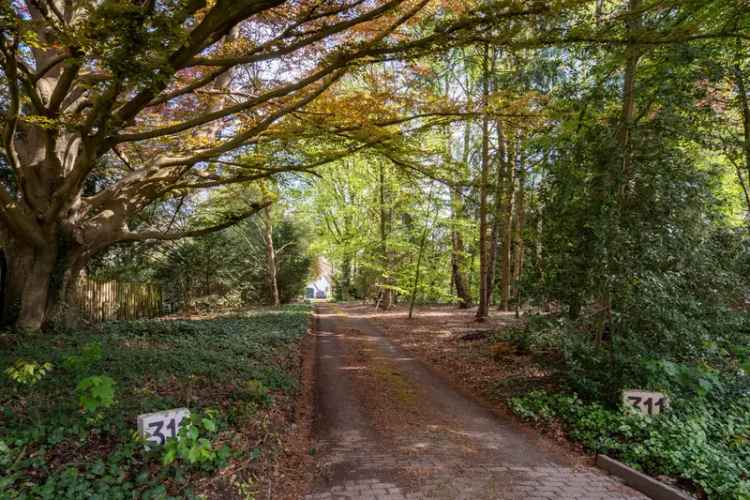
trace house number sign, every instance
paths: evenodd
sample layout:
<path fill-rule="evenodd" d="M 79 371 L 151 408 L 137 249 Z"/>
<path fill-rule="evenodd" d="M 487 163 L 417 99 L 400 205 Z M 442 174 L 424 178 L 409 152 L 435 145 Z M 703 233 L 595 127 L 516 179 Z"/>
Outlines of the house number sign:
<path fill-rule="evenodd" d="M 138 433 L 146 440 L 149 445 L 163 445 L 168 438 L 177 438 L 181 424 L 184 418 L 188 417 L 190 413 L 187 408 L 179 408 L 154 413 L 142 414 L 137 417 Z"/>

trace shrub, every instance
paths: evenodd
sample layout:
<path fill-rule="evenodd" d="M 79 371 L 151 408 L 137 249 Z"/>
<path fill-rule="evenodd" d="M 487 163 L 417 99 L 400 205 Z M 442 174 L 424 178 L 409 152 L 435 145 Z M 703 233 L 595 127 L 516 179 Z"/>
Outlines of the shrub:
<path fill-rule="evenodd" d="M 656 475 L 664 474 L 682 478 L 692 483 L 707 493 L 710 498 L 723 499 L 750 498 L 750 481 L 747 476 L 750 465 L 750 451 L 747 446 L 750 439 L 750 396 L 737 397 L 736 388 L 725 388 L 710 393 L 705 397 L 674 401 L 670 411 L 658 417 L 647 417 L 617 409 L 610 409 L 600 404 L 583 402 L 576 395 L 552 394 L 536 391 L 510 401 L 511 409 L 522 418 L 539 423 L 557 421 L 561 422 L 571 438 L 582 443 L 591 451 L 613 455 L 634 467 Z"/>
<path fill-rule="evenodd" d="M 87 412 L 94 413 L 101 408 L 106 408 L 114 405 L 115 383 L 113 379 L 107 376 L 93 376 L 82 379 L 78 384 L 76 389 L 81 407 Z"/>
<path fill-rule="evenodd" d="M 23 386 L 32 386 L 37 383 L 52 369 L 53 365 L 48 362 L 40 363 L 33 361 L 27 361 L 23 359 L 17 359 L 14 364 L 5 370 L 6 375 L 15 382 Z"/>

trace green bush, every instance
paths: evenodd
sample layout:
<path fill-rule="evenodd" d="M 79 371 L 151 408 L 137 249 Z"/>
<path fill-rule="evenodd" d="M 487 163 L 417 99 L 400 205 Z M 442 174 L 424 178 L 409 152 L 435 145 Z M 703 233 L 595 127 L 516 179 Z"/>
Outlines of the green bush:
<path fill-rule="evenodd" d="M 115 381 L 111 378 L 107 376 L 91 376 L 81 380 L 76 387 L 76 391 L 78 395 L 81 407 L 87 412 L 94 413 L 99 409 L 109 407 L 114 404 L 115 386 Z"/>
<path fill-rule="evenodd" d="M 664 474 L 681 478 L 698 486 L 712 499 L 750 499 L 750 481 L 746 473 L 750 468 L 750 394 L 738 384 L 717 389 L 703 397 L 673 401 L 670 411 L 658 417 L 646 417 L 619 409 L 611 409 L 600 404 L 584 402 L 575 395 L 551 394 L 537 391 L 510 401 L 511 409 L 522 418 L 540 423 L 556 420 L 562 423 L 571 438 L 584 444 L 589 450 L 614 456 L 634 467 L 655 475 Z"/>

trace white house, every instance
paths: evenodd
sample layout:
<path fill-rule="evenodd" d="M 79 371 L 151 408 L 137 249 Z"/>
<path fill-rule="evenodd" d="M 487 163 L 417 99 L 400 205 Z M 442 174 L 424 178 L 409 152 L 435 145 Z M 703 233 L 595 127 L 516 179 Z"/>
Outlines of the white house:
<path fill-rule="evenodd" d="M 325 258 L 320 257 L 318 260 L 315 267 L 317 276 L 315 276 L 313 281 L 308 283 L 305 288 L 305 299 L 326 299 L 331 298 L 332 292 L 332 267 Z"/>

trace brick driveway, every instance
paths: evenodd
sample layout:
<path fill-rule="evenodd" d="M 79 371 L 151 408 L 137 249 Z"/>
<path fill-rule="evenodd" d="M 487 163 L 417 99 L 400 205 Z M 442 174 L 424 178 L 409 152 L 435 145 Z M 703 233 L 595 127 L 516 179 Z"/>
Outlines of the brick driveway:
<path fill-rule="evenodd" d="M 579 463 L 554 444 L 508 419 L 504 420 L 451 388 L 418 361 L 403 354 L 365 317 L 350 316 L 337 305 L 320 306 L 316 324 L 317 348 L 316 386 L 316 443 L 318 471 L 316 485 L 304 500 L 376 500 L 603 499 L 641 499 L 645 497 L 602 472 Z"/>

